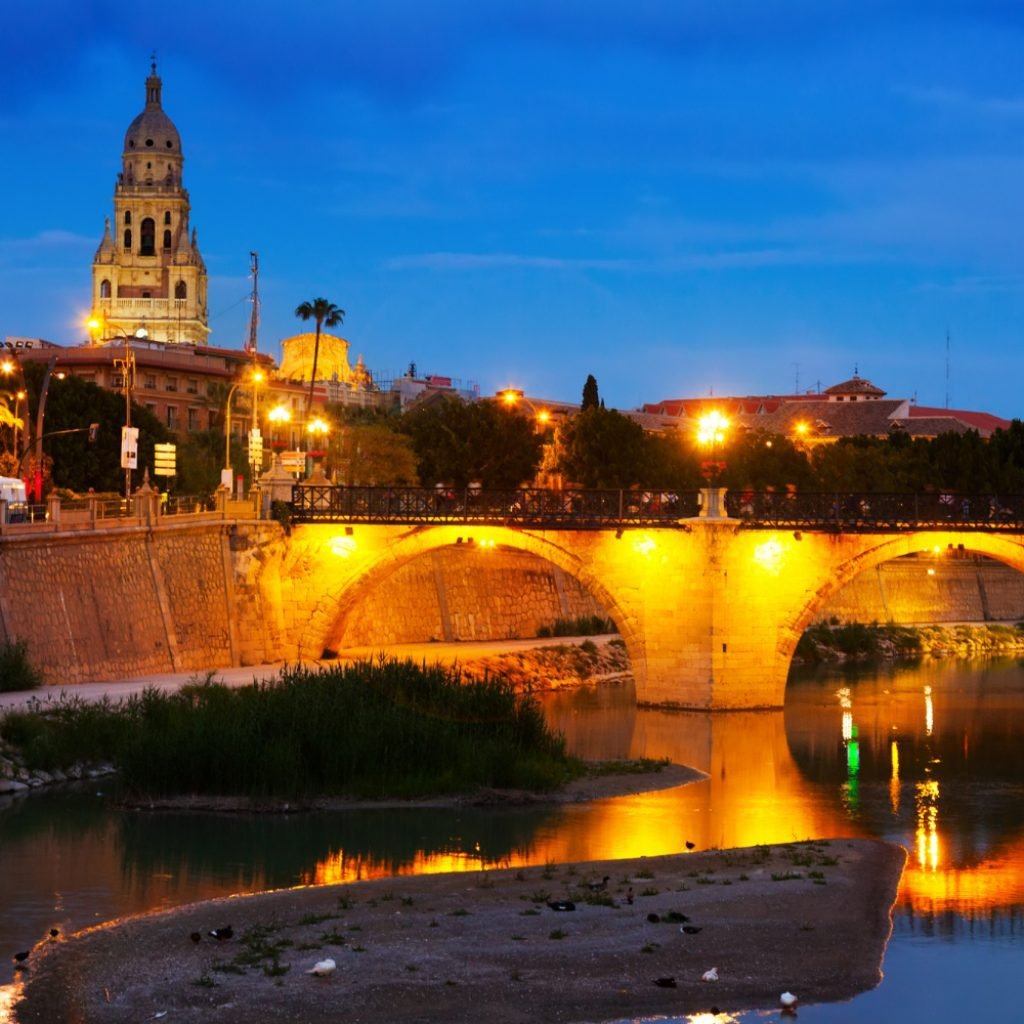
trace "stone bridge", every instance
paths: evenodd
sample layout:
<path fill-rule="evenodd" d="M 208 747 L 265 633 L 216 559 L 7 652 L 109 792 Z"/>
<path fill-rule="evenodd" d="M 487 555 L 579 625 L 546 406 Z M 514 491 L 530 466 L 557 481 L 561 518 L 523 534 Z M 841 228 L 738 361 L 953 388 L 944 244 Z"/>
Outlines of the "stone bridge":
<path fill-rule="evenodd" d="M 0 536 L 0 639 L 25 639 L 49 682 L 66 682 L 320 657 L 358 612 L 359 603 L 401 569 L 442 549 L 459 548 L 469 566 L 500 548 L 536 555 L 580 583 L 616 622 L 629 653 L 640 703 L 700 709 L 750 709 L 782 706 L 791 658 L 802 631 L 837 590 L 879 564 L 915 552 L 977 551 L 1024 573 L 1024 532 L 1005 521 L 988 529 L 980 522 L 921 525 L 874 523 L 860 531 L 817 525 L 805 516 L 801 528 L 713 516 L 573 528 L 570 522 L 555 528 L 491 521 L 382 522 L 356 520 L 295 524 L 287 534 L 276 521 L 227 518 L 224 512 L 145 525 L 120 524 L 109 530 L 21 532 Z"/>
<path fill-rule="evenodd" d="M 791 658 L 801 634 L 825 602 L 851 580 L 881 563 L 908 554 L 926 552 L 937 556 L 960 548 L 990 556 L 1024 573 L 1024 538 L 1016 534 L 951 528 L 843 533 L 827 530 L 751 530 L 735 519 L 694 518 L 671 528 L 566 529 L 544 530 L 485 524 L 410 525 L 369 523 L 301 525 L 293 529 L 288 542 L 262 568 L 261 587 L 276 595 L 279 640 L 289 657 L 316 658 L 365 593 L 412 560 L 449 545 L 469 546 L 481 560 L 496 546 L 531 552 L 578 580 L 605 608 L 626 642 L 640 703 L 702 709 L 782 707 Z"/>

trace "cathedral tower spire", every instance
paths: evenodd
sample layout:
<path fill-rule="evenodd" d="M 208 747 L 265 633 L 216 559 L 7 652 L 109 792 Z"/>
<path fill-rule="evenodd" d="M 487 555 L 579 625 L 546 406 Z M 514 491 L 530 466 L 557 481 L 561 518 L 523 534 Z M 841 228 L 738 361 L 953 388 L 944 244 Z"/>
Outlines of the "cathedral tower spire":
<path fill-rule="evenodd" d="M 93 317 L 106 325 L 103 332 L 106 338 L 131 333 L 144 326 L 151 340 L 173 343 L 205 344 L 210 331 L 207 325 L 207 273 L 194 241 L 189 242 L 190 197 L 183 185 L 183 156 L 179 131 L 162 108 L 162 81 L 157 72 L 155 54 L 145 84 L 145 106 L 126 129 L 122 153 L 122 168 L 115 186 L 112 237 L 106 230 L 93 262 Z"/>

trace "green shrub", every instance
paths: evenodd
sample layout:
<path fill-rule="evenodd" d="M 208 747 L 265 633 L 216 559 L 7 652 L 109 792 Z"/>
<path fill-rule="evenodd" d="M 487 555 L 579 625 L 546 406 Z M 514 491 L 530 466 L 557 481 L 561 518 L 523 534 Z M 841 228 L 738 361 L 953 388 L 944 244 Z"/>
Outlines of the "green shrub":
<path fill-rule="evenodd" d="M 35 689 L 42 685 L 43 680 L 41 675 L 29 661 L 27 642 L 23 640 L 6 640 L 0 648 L 0 692 L 8 692 Z"/>
<path fill-rule="evenodd" d="M 598 615 L 592 615 L 567 619 L 557 618 L 552 626 L 541 626 L 537 632 L 537 637 L 582 636 L 601 635 L 609 633 L 617 633 L 618 629 L 612 620 Z"/>

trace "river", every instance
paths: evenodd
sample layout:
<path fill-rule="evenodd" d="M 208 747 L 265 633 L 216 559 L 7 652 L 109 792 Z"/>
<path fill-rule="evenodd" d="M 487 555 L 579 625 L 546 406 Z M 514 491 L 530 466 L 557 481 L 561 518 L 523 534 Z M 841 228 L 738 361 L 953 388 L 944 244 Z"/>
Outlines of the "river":
<path fill-rule="evenodd" d="M 1017 977 L 1024 937 L 1024 661 L 948 662 L 837 673 L 793 674 L 784 711 L 701 714 L 636 709 L 628 683 L 547 695 L 544 710 L 575 752 L 587 758 L 664 757 L 702 769 L 709 778 L 689 786 L 584 805 L 496 810 L 371 810 L 291 816 L 205 816 L 121 811 L 107 781 L 0 803 L 0 949 L 25 949 L 55 928 L 64 933 L 131 913 L 242 891 L 360 879 L 391 873 L 417 873 L 674 853 L 689 841 L 701 848 L 743 846 L 822 837 L 873 836 L 900 843 L 909 851 L 880 986 L 847 1004 L 800 1005 L 801 1020 L 824 1023 L 868 1020 L 944 1023 L 967 1019 L 1020 1020 Z M 764 1012 L 718 1017 L 719 1022 L 765 1020 Z M 0 987 L 0 1022 L 14 991 Z"/>

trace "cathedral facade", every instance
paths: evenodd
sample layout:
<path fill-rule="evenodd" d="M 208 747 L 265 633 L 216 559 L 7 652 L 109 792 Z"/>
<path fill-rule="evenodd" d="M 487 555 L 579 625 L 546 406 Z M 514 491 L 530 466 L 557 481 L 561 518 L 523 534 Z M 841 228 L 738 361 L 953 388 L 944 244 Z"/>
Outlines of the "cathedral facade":
<path fill-rule="evenodd" d="M 178 130 L 162 108 L 161 93 L 162 83 L 154 63 L 145 84 L 145 108 L 130 124 L 125 135 L 122 162 L 115 187 L 113 223 L 108 219 L 92 267 L 92 319 L 101 324 L 96 341 L 103 342 L 144 330 L 150 340 L 172 344 L 205 345 L 209 335 L 207 303 L 207 271 L 199 250 L 195 229 L 190 229 L 190 201 L 182 180 L 184 159 Z"/>

